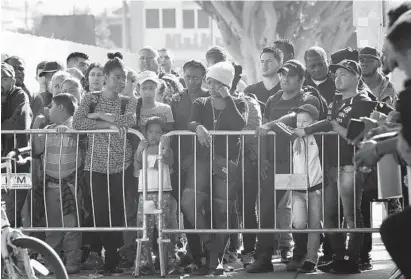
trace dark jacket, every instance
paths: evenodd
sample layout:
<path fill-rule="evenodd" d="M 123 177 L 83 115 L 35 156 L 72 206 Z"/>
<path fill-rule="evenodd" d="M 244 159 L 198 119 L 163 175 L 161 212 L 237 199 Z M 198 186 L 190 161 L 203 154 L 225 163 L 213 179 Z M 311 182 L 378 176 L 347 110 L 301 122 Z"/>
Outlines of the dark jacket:
<path fill-rule="evenodd" d="M 32 120 L 32 112 L 30 106 L 28 95 L 19 87 L 15 87 L 12 91 L 7 97 L 5 101 L 2 105 L 1 116 L 1 127 L 2 131 L 9 130 L 29 130 Z M 5 156 L 9 152 L 14 149 L 14 136 L 2 134 L 1 136 L 2 152 L 2 156 Z M 24 147 L 28 145 L 28 136 L 22 134 L 16 136 L 16 147 Z"/>
<path fill-rule="evenodd" d="M 320 95 L 324 97 L 327 103 L 328 104 L 332 102 L 336 91 L 334 78 L 329 74 L 324 82 L 318 85 L 316 85 L 310 76 L 307 76 L 304 85 L 308 85 L 313 87 L 317 89 L 319 91 Z"/>
<path fill-rule="evenodd" d="M 411 103 L 411 79 L 408 79 L 405 83 L 404 87 L 405 89 L 400 93 L 399 97 L 398 106 L 400 114 L 400 120 L 403 126 L 402 131 L 402 135 L 410 147 L 411 145 L 411 107 L 410 109 Z"/>

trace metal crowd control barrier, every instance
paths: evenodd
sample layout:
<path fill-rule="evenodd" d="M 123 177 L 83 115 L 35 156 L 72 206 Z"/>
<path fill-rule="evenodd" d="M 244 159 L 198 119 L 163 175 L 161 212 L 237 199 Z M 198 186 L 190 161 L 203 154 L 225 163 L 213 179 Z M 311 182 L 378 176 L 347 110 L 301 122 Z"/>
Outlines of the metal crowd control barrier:
<path fill-rule="evenodd" d="M 277 214 L 275 209 L 273 213 L 274 223 L 274 228 L 261 228 L 261 223 L 258 221 L 258 228 L 230 228 L 229 222 L 228 195 L 227 196 L 227 227 L 224 229 L 216 229 L 213 223 L 213 199 L 209 198 L 209 207 L 211 214 L 209 228 L 198 228 L 197 221 L 197 182 L 196 175 L 194 175 L 194 209 L 195 213 L 194 229 L 181 229 L 181 223 L 182 204 L 181 206 L 183 184 L 182 177 L 182 161 L 186 158 L 181 158 L 181 154 L 182 148 L 188 148 L 187 146 L 181 147 L 181 136 L 191 136 L 193 141 L 194 151 L 193 169 L 195 174 L 198 172 L 197 163 L 197 137 L 194 132 L 186 131 L 172 131 L 166 135 L 172 137 L 177 137 L 177 155 L 173 157 L 178 159 L 178 167 L 174 170 L 178 176 L 178 194 L 180 198 L 178 202 L 178 219 L 179 229 L 171 228 L 162 229 L 161 218 L 159 218 L 159 234 L 158 241 L 160 245 L 160 261 L 164 260 L 164 252 L 162 244 L 170 240 L 165 238 L 165 234 L 193 233 L 206 234 L 229 234 L 246 233 L 250 234 L 273 233 L 374 233 L 378 233 L 380 228 L 357 228 L 356 205 L 357 194 L 356 189 L 356 169 L 352 177 L 352 183 L 354 190 L 352 193 L 354 212 L 354 227 L 343 227 L 341 217 L 341 180 L 340 152 L 338 152 L 337 180 L 336 178 L 338 201 L 338 227 L 334 228 L 309 229 L 277 228 Z M 276 152 L 273 153 L 273 173 L 275 177 L 272 187 L 274 188 L 272 199 L 276 209 L 276 191 L 281 190 L 289 191 L 307 189 L 309 177 L 293 174 L 292 160 L 290 159 L 290 174 L 276 174 Z M 245 221 L 245 217 L 244 200 L 251 197 L 245 197 L 244 192 L 245 186 L 244 182 L 245 168 L 245 147 L 244 140 L 246 136 L 255 136 L 255 131 L 209 131 L 212 136 L 226 136 L 226 144 L 225 148 L 227 157 L 228 157 L 228 136 L 239 136 L 241 140 L 240 161 L 238 164 L 242 168 L 239 177 L 241 185 L 242 223 L 244 227 Z M 325 206 L 324 187 L 326 187 L 326 175 L 324 165 L 325 152 L 324 147 L 324 141 L 326 137 L 337 136 L 337 133 L 320 133 L 315 135 L 321 137 L 322 141 L 322 145 L 318 147 L 321 151 L 322 156 L 321 160 L 322 174 L 321 190 L 322 196 L 322 219 L 324 222 L 325 210 Z M 261 167 L 260 162 L 261 152 L 261 137 L 257 137 L 258 147 L 257 171 L 258 175 L 255 179 L 258 188 L 257 201 L 258 220 L 261 220 L 261 179 L 260 175 Z M 159 180 L 160 184 L 159 191 L 158 205 L 161 204 L 163 193 L 163 178 L 162 174 L 163 164 L 160 159 L 159 168 Z M 210 193 L 208 197 L 213 197 L 213 172 L 212 174 L 213 161 L 209 159 Z M 269 132 L 268 135 L 273 137 L 273 145 L 275 151 L 277 135 L 273 132 Z M 165 277 L 165 264 L 160 262 L 161 268 L 161 275 Z M 293 149 L 292 142 L 290 142 L 290 158 L 293 158 L 292 151 Z M 340 143 L 341 139 L 338 135 L 338 143 L 335 149 L 340 150 Z M 230 181 L 226 180 L 227 194 Z M 226 159 L 226 167 L 228 168 L 228 159 Z M 212 158 L 211 147 L 209 158 Z M 161 144 L 158 150 L 162 150 Z"/>
<path fill-rule="evenodd" d="M 137 227 L 136 224 L 130 224 L 130 217 L 135 214 L 137 220 L 137 207 L 135 207 L 135 212 L 127 212 L 125 181 L 125 166 L 127 138 L 124 135 L 123 148 L 124 152 L 123 156 L 122 187 L 122 204 L 124 216 L 124 226 L 112 227 L 110 197 L 110 185 L 108 182 L 108 193 L 109 227 L 105 227 L 97 226 L 94 204 L 94 198 L 93 191 L 99 185 L 93 185 L 90 171 L 90 195 L 92 207 L 90 213 L 93 219 L 93 224 L 87 227 L 82 226 L 83 220 L 83 213 L 82 206 L 79 202 L 78 196 L 80 188 L 88 187 L 85 185 L 79 185 L 78 178 L 81 165 L 79 163 L 81 135 L 87 136 L 88 140 L 92 142 L 91 147 L 91 160 L 90 164 L 92 169 L 93 160 L 94 144 L 96 134 L 108 134 L 108 139 L 107 154 L 110 154 L 110 148 L 111 135 L 119 132 L 115 130 L 68 130 L 63 133 L 58 133 L 54 130 L 33 129 L 24 131 L 14 130 L 1 131 L 2 137 L 6 136 L 13 139 L 14 143 L 14 148 L 16 148 L 17 140 L 17 135 L 27 135 L 29 138 L 29 145 L 33 139 L 33 135 L 44 135 L 45 139 L 45 148 L 44 153 L 47 154 L 47 143 L 50 134 L 60 134 L 59 186 L 61 222 L 62 226 L 56 227 L 49 226 L 48 212 L 46 198 L 46 171 L 44 167 L 41 176 L 43 178 L 42 185 L 32 185 L 38 181 L 35 177 L 38 173 L 32 168 L 38 164 L 45 164 L 39 160 L 31 163 L 29 172 L 12 174 L 12 191 L 2 194 L 2 198 L 7 198 L 10 204 L 14 198 L 14 205 L 7 208 L 14 208 L 14 223 L 17 227 L 20 222 L 28 224 L 21 229 L 26 232 L 45 232 L 49 231 L 80 232 L 95 232 L 104 231 L 133 233 L 134 232 L 142 232 L 142 237 L 137 239 L 137 245 L 138 251 L 141 251 L 141 242 L 148 241 L 146 225 L 147 223 L 147 215 L 144 215 L 142 227 Z M 63 213 L 61 168 L 62 146 L 64 134 L 70 134 L 76 137 L 77 144 L 76 149 L 76 166 L 73 196 L 74 194 L 75 206 L 76 226 L 72 227 L 65 226 L 64 222 Z M 44 208 L 44 217 L 45 224 L 34 224 L 34 221 L 39 222 L 43 220 L 34 220 L 33 199 L 35 195 L 34 191 L 39 189 L 42 191 L 42 201 Z M 147 192 L 147 188 L 146 171 L 143 171 L 143 200 L 146 200 Z M 22 216 L 23 221 L 19 220 L 18 216 L 22 213 L 23 206 L 22 202 L 26 202 L 28 206 L 29 216 Z M 143 138 L 142 134 L 138 131 L 130 129 L 127 133 L 139 138 Z M 10 179 L 6 173 L 2 173 L 2 190 L 7 184 L 7 179 Z M 147 170 L 147 158 L 144 152 L 143 161 L 143 170 Z M 110 155 L 107 155 L 107 166 L 109 166 Z M 137 193 L 137 185 L 129 185 L 133 187 Z M 85 162 L 86 153 L 84 151 L 83 162 Z M 132 159 L 129 166 L 133 167 L 133 157 Z M 14 163 L 14 172 L 18 166 Z M 34 158 L 32 151 L 30 157 Z M 109 173 L 109 168 L 107 168 L 107 176 Z M 135 273 L 138 275 L 138 268 Z M 23 201 L 19 200 L 23 197 Z"/>

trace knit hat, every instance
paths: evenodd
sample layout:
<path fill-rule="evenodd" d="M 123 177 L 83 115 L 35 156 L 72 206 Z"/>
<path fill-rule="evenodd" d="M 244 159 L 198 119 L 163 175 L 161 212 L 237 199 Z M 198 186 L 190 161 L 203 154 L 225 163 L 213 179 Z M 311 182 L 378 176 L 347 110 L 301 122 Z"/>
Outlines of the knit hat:
<path fill-rule="evenodd" d="M 220 62 L 215 64 L 208 69 L 207 78 L 212 78 L 220 82 L 225 85 L 229 88 L 231 88 L 235 73 L 235 70 L 233 66 L 230 62 Z"/>

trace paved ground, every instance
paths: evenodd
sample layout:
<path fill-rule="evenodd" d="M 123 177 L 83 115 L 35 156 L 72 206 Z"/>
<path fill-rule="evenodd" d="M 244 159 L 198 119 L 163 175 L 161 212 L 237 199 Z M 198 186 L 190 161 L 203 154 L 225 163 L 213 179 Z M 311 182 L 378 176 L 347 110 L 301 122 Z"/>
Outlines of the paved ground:
<path fill-rule="evenodd" d="M 295 272 L 290 273 L 285 271 L 285 265 L 274 260 L 274 265 L 275 269 L 274 273 L 260 274 L 255 274 L 251 275 L 242 270 L 240 264 L 233 265 L 237 269 L 233 272 L 220 277 L 231 277 L 235 279 L 255 278 L 256 279 L 298 279 L 298 278 L 321 279 L 333 278 L 337 277 L 341 279 L 365 278 L 374 279 L 385 279 L 389 278 L 394 267 L 394 265 L 390 259 L 388 254 L 380 243 L 374 246 L 372 254 L 374 270 L 355 275 L 335 275 L 320 273 L 307 275 L 301 274 L 297 275 Z M 99 277 L 86 272 L 69 278 L 77 278 L 93 279 L 97 278 L 118 279 L 129 279 L 134 278 L 130 271 L 122 275 L 115 276 Z M 149 279 L 154 278 L 158 278 L 161 276 L 143 276 L 141 277 Z M 207 278 L 213 276 L 205 276 L 203 277 L 195 277 L 198 278 Z M 179 278 L 182 279 L 183 275 Z"/>

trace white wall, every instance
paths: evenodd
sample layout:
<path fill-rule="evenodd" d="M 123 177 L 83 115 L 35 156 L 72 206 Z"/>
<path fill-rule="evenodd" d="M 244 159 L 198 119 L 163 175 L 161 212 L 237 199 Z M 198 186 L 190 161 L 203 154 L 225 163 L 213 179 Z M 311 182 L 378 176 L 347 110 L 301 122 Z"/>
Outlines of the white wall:
<path fill-rule="evenodd" d="M 30 35 L 10 32 L 1 32 L 1 53 L 7 53 L 9 56 L 14 55 L 20 56 L 26 62 L 26 75 L 25 82 L 29 89 L 37 93 L 38 87 L 35 77 L 37 64 L 43 60 L 50 61 L 54 60 L 59 61 L 65 65 L 66 59 L 69 54 L 73 52 L 83 52 L 90 56 L 90 62 L 98 62 L 104 64 L 107 60 L 107 52 L 111 52 L 115 50 L 110 50 L 93 46 L 76 43 L 67 41 L 52 39 Z M 128 67 L 138 70 L 138 59 L 136 54 L 128 53 L 121 51 L 124 57 L 124 61 Z"/>

